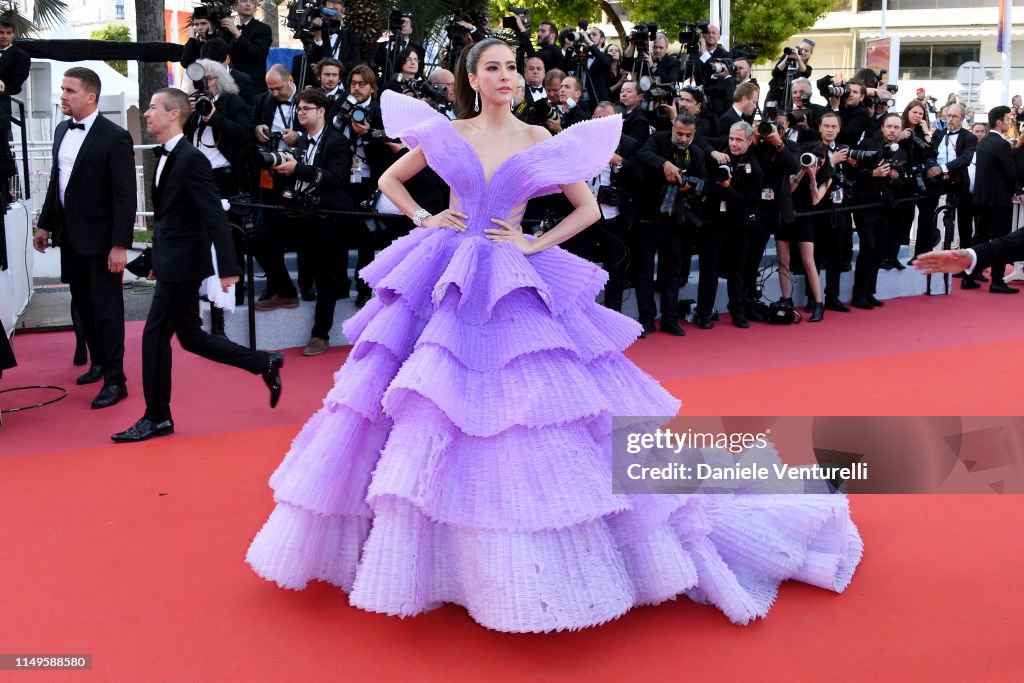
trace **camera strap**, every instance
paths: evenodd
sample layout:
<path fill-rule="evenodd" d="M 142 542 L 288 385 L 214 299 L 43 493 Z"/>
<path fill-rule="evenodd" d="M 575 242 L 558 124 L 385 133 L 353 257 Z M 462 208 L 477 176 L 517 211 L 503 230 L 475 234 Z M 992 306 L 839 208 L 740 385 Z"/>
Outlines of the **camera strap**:
<path fill-rule="evenodd" d="M 277 114 L 282 123 L 282 130 L 287 129 L 291 131 L 294 120 L 295 110 L 297 105 L 293 98 L 289 103 L 289 113 L 287 117 L 285 117 L 284 110 L 284 103 L 278 101 L 276 105 Z"/>

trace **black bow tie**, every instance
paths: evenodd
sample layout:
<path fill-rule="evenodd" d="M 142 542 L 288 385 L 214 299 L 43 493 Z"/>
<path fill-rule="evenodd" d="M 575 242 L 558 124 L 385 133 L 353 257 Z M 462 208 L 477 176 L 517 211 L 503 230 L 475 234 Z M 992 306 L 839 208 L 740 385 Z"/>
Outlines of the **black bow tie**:
<path fill-rule="evenodd" d="M 159 160 L 161 156 L 167 155 L 170 153 L 161 145 L 159 145 L 153 148 L 152 147 L 152 152 L 155 158 Z"/>
<path fill-rule="evenodd" d="M 69 121 L 68 125 L 68 129 L 71 130 L 79 129 L 84 131 L 86 127 L 84 123 L 77 123 L 73 121 Z"/>

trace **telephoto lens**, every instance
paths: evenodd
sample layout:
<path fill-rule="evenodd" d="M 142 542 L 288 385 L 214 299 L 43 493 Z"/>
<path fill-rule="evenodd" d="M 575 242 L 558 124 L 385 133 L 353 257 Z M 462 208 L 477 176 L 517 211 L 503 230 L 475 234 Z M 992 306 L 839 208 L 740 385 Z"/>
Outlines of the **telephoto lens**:
<path fill-rule="evenodd" d="M 732 174 L 731 166 L 722 164 L 716 168 L 713 175 L 716 182 L 723 182 L 730 179 Z"/>
<path fill-rule="evenodd" d="M 814 153 L 806 152 L 800 155 L 800 162 L 802 166 L 807 167 L 813 166 L 817 165 L 818 159 Z"/>

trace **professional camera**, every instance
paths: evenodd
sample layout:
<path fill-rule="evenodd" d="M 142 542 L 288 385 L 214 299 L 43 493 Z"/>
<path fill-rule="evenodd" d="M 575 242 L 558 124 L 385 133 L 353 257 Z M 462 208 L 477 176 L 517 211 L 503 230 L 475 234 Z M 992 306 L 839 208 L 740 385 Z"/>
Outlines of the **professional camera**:
<path fill-rule="evenodd" d="M 801 154 L 799 159 L 801 166 L 808 167 L 817 166 L 819 161 L 818 157 L 814 154 L 810 152 L 805 152 Z"/>
<path fill-rule="evenodd" d="M 656 110 L 660 105 L 673 104 L 678 96 L 680 91 L 680 84 L 674 83 L 662 84 L 659 77 L 655 76 L 652 81 L 646 79 L 650 78 L 645 76 L 640 79 L 639 86 L 649 103 L 647 108 L 652 111 Z M 646 90 L 643 88 L 646 84 Z"/>
<path fill-rule="evenodd" d="M 747 59 L 752 63 L 758 59 L 759 54 L 758 50 L 763 48 L 763 44 L 759 42 L 750 42 L 735 45 L 731 51 L 733 59 Z"/>
<path fill-rule="evenodd" d="M 284 151 L 280 150 L 281 143 L 283 138 L 283 133 L 279 132 L 270 132 L 268 135 L 269 140 L 265 144 L 256 146 L 254 157 L 257 167 L 262 168 L 271 168 L 284 162 L 286 155 L 291 151 Z"/>
<path fill-rule="evenodd" d="M 730 179 L 732 175 L 732 169 L 730 165 L 726 164 L 721 164 L 713 171 L 713 179 L 717 182 L 724 182 Z"/>
<path fill-rule="evenodd" d="M 712 75 L 718 75 L 725 74 L 732 75 L 735 71 L 734 60 L 730 58 L 717 58 L 709 61 L 709 65 Z"/>
<path fill-rule="evenodd" d="M 710 24 L 709 20 L 699 20 L 693 23 L 683 22 L 678 22 L 679 34 L 679 40 L 688 54 L 698 54 L 700 50 L 699 46 L 700 38 L 708 33 Z"/>
<path fill-rule="evenodd" d="M 545 97 L 534 102 L 533 107 L 543 118 L 554 121 L 560 119 L 560 114 L 550 103 L 549 99 Z"/>
<path fill-rule="evenodd" d="M 926 169 L 925 164 L 917 163 L 912 164 L 904 164 L 899 167 L 900 175 L 897 181 L 908 186 L 913 185 L 916 191 L 923 194 L 927 193 L 928 189 L 925 181 Z"/>
<path fill-rule="evenodd" d="M 392 40 L 397 40 L 401 34 L 404 23 L 404 19 L 408 18 L 411 20 L 413 12 L 395 9 L 391 11 L 388 18 L 388 25 Z"/>
<path fill-rule="evenodd" d="M 898 92 L 899 88 L 900 87 L 896 84 L 888 84 L 884 87 L 889 93 L 894 94 Z"/>
<path fill-rule="evenodd" d="M 337 10 L 325 7 L 326 0 L 292 0 L 288 7 L 286 26 L 293 31 L 293 39 L 305 41 L 313 40 L 315 32 L 331 28 L 326 25 L 330 22 L 340 22 L 340 15 Z M 320 27 L 315 24 L 316 18 L 321 20 Z"/>
<path fill-rule="evenodd" d="M 202 3 L 194 8 L 192 17 L 194 22 L 197 19 L 204 19 L 208 20 L 214 29 L 218 28 L 223 20 L 231 16 L 231 3 L 218 0 L 201 0 Z"/>
<path fill-rule="evenodd" d="M 762 139 L 766 138 L 774 133 L 777 127 L 776 120 L 778 116 L 778 111 L 777 102 L 771 100 L 765 102 L 765 106 L 762 112 L 761 120 L 757 128 L 757 132 Z"/>
<path fill-rule="evenodd" d="M 798 109 L 790 111 L 786 114 L 789 127 L 792 128 L 796 128 L 807 123 L 807 110 Z"/>
<path fill-rule="evenodd" d="M 199 62 L 193 62 L 186 69 L 186 75 L 192 82 L 195 89 L 189 96 L 190 100 L 195 103 L 195 111 L 199 116 L 204 117 L 209 116 L 213 110 L 213 97 L 208 90 L 205 78 L 206 72 L 204 67 Z"/>
<path fill-rule="evenodd" d="M 530 13 L 530 9 L 526 8 L 513 7 L 508 9 L 509 13 L 513 15 L 518 15 L 521 19 L 525 30 L 529 32 L 531 28 Z M 503 18 L 502 24 L 503 28 L 514 31 L 519 31 L 514 16 L 507 16 Z"/>
<path fill-rule="evenodd" d="M 418 99 L 427 100 L 431 100 L 439 104 L 447 103 L 446 88 L 441 86 L 435 86 L 427 80 L 423 78 L 414 78 L 404 82 L 403 87 L 414 94 Z"/>
<path fill-rule="evenodd" d="M 840 146 L 839 149 L 848 148 L 848 158 L 858 161 L 868 161 L 873 159 L 878 155 L 878 151 L 868 150 L 851 149 L 845 146 Z"/>
<path fill-rule="evenodd" d="M 470 30 L 456 22 L 461 21 L 465 21 L 472 24 L 466 17 L 464 10 L 461 8 L 455 8 L 450 18 L 444 27 L 444 30 L 449 39 L 454 43 L 462 43 L 466 35 L 470 34 Z"/>
<path fill-rule="evenodd" d="M 630 38 L 635 50 L 637 57 L 641 56 L 650 50 L 650 42 L 656 37 L 658 30 L 658 24 L 654 22 L 640 23 L 634 25 Z"/>
<path fill-rule="evenodd" d="M 834 83 L 834 77 L 829 75 L 819 81 L 819 91 L 822 96 L 827 99 L 831 97 L 844 97 L 850 94 L 850 89 L 848 85 L 836 86 Z"/>
<path fill-rule="evenodd" d="M 347 120 L 355 124 L 366 124 L 367 120 L 367 114 L 365 110 L 357 106 L 358 102 L 354 95 L 350 95 L 342 100 L 339 106 L 339 112 L 336 117 L 336 120 L 341 121 Z"/>

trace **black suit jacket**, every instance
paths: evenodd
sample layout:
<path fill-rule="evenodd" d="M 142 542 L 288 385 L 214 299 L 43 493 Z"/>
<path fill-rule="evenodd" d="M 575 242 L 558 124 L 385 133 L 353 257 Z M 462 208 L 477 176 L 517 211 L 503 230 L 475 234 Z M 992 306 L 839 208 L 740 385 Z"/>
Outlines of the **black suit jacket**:
<path fill-rule="evenodd" d="M 546 72 L 554 68 L 562 68 L 564 56 L 557 44 L 553 43 L 544 46 L 538 50 L 534 45 L 529 31 L 519 34 L 521 52 L 525 55 L 524 59 L 535 56 L 539 56 L 544 63 Z"/>
<path fill-rule="evenodd" d="M 165 282 L 197 282 L 214 274 L 210 249 L 211 242 L 216 248 L 219 274 L 223 277 L 239 275 L 240 271 L 236 261 L 230 226 L 222 207 L 210 164 L 204 155 L 185 139 L 180 139 L 166 159 L 153 192 L 154 214 L 154 228 L 152 258 L 152 269 L 157 280 Z"/>
<path fill-rule="evenodd" d="M 588 68 L 585 63 L 581 64 L 567 59 L 566 65 L 570 67 L 566 72 L 580 79 L 584 70 L 586 73 L 584 95 L 589 101 L 592 108 L 602 101 L 610 100 L 610 96 L 607 81 L 612 61 L 611 56 L 599 49 L 595 44 L 588 48 L 593 61 Z"/>
<path fill-rule="evenodd" d="M 250 119 L 248 109 L 243 99 L 239 95 L 223 94 L 216 99 L 214 112 L 207 123 L 203 124 L 199 116 L 195 115 L 186 122 L 184 133 L 189 142 L 193 142 L 193 133 L 201 126 L 212 129 L 216 146 L 232 165 L 236 167 L 238 155 L 251 140 L 253 133 L 253 125 Z"/>
<path fill-rule="evenodd" d="M 304 54 L 298 54 L 293 58 L 291 71 L 293 79 L 297 87 L 311 86 L 315 88 L 320 88 L 320 82 L 313 70 L 313 66 L 324 58 L 330 58 L 335 59 L 343 64 L 342 76 L 349 72 L 360 63 L 361 59 L 359 41 L 355 34 L 345 29 L 331 35 L 332 46 L 325 40 L 323 45 L 312 45 L 306 64 L 306 70 L 304 76 L 301 67 Z"/>
<path fill-rule="evenodd" d="M 397 44 L 389 41 L 378 45 L 374 60 L 378 74 L 378 83 L 385 83 L 390 80 L 393 75 L 397 60 L 403 49 Z M 408 46 L 418 55 L 419 69 L 416 76 L 422 76 L 425 59 L 425 52 L 422 46 L 409 42 Z"/>
<path fill-rule="evenodd" d="M 872 127 L 872 117 L 866 108 L 861 106 L 850 108 L 846 107 L 840 108 L 841 128 L 837 138 L 838 142 L 852 147 L 858 144 L 862 136 L 868 136 Z"/>
<path fill-rule="evenodd" d="M 1015 230 L 1008 235 L 971 247 L 977 255 L 977 263 L 973 272 L 980 273 L 987 267 L 1000 263 L 1013 263 L 1024 259 L 1024 230 Z"/>
<path fill-rule="evenodd" d="M 253 127 L 260 125 L 266 125 L 272 128 L 279 105 L 281 107 L 282 115 L 289 120 L 288 129 L 297 131 L 301 130 L 297 121 L 297 104 L 293 107 L 291 102 L 278 102 L 268 90 L 259 96 L 253 113 L 252 122 Z"/>
<path fill-rule="evenodd" d="M 229 72 L 235 81 L 239 91 L 238 94 L 246 104 L 250 116 L 257 100 L 257 95 L 253 80 L 249 75 L 245 73 L 229 67 Z"/>
<path fill-rule="evenodd" d="M 344 190 L 348 187 L 352 162 L 352 151 L 343 135 L 332 126 L 325 125 L 322 138 L 310 163 L 303 163 L 302 157 L 310 142 L 308 134 L 304 131 L 296 150 L 298 161 L 292 177 L 297 180 L 311 183 L 320 178 L 315 192 L 320 198 L 319 208 L 335 210 L 347 210 L 352 208 L 351 196 Z"/>
<path fill-rule="evenodd" d="M 58 178 L 59 168 L 58 153 L 67 129 L 67 120 L 58 124 L 53 139 L 51 176 L 37 226 L 50 232 L 55 246 L 69 243 L 78 254 L 85 256 L 99 256 L 108 253 L 113 246 L 131 247 L 137 200 L 133 144 L 129 133 L 99 114 L 87 133 L 75 161 L 67 186 L 63 206 L 60 201 Z"/>
<path fill-rule="evenodd" d="M 11 97 L 20 94 L 23 85 L 29 75 L 31 64 L 31 59 L 27 53 L 13 44 L 0 55 L 0 80 L 5 84 L 4 92 Z"/>
<path fill-rule="evenodd" d="M 1010 206 L 1012 197 L 1016 188 L 1016 170 L 1010 143 L 997 134 L 988 134 L 977 145 L 976 172 L 974 190 L 974 202 L 976 206 Z"/>
<path fill-rule="evenodd" d="M 230 50 L 231 62 L 234 69 L 241 71 L 250 76 L 256 93 L 267 92 L 265 80 L 267 68 L 266 62 L 272 42 L 272 32 L 268 25 L 253 18 L 240 28 L 241 34 L 233 43 Z"/>
<path fill-rule="evenodd" d="M 623 115 L 622 128 L 622 134 L 633 138 L 641 145 L 645 143 L 651 134 L 649 122 L 641 106 L 629 113 Z"/>
<path fill-rule="evenodd" d="M 957 139 L 953 147 L 954 157 L 948 160 L 946 165 L 952 183 L 959 185 L 966 177 L 966 171 L 972 160 L 979 141 L 976 136 L 968 130 L 961 128 L 957 135 Z M 944 145 L 949 130 L 943 129 L 936 132 L 931 141 L 931 145 L 937 156 Z"/>
<path fill-rule="evenodd" d="M 682 170 L 684 175 L 702 178 L 706 177 L 706 160 L 704 150 L 692 144 L 688 147 L 689 163 L 685 162 L 685 154 L 681 157 L 673 148 L 670 131 L 656 131 L 637 152 L 636 159 L 645 169 L 644 182 L 639 194 L 638 213 L 645 215 L 657 215 L 664 192 L 668 185 L 662 168 L 665 162 L 671 162 Z"/>

